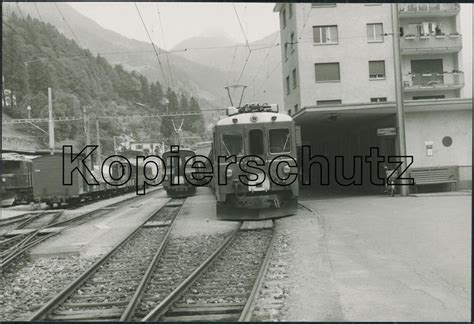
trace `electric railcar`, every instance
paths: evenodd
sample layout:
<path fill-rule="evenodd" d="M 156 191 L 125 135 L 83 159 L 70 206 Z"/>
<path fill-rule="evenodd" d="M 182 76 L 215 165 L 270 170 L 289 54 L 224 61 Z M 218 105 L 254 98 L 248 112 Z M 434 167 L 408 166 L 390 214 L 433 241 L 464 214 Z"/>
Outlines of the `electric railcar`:
<path fill-rule="evenodd" d="M 189 180 L 193 171 L 191 167 L 193 163 L 189 163 L 187 167 L 185 164 L 189 159 L 193 159 L 196 155 L 194 151 L 189 149 L 180 149 L 166 151 L 163 155 L 163 157 L 166 167 L 166 174 L 163 183 L 163 187 L 169 196 L 174 198 L 183 197 L 187 197 L 194 194 L 196 191 L 196 186 L 188 182 L 184 174 L 186 174 Z"/>
<path fill-rule="evenodd" d="M 34 200 L 38 202 L 43 202 L 51 207 L 55 204 L 60 205 L 64 203 L 71 205 L 86 201 L 109 197 L 136 190 L 145 186 L 145 176 L 142 171 L 144 164 L 137 165 L 136 161 L 133 154 L 126 154 L 127 162 L 120 158 L 109 160 L 103 173 L 96 165 L 91 171 L 98 184 L 89 185 L 80 174 L 88 175 L 79 159 L 75 159 L 72 163 L 63 165 L 63 154 L 58 153 L 53 155 L 47 155 L 38 157 L 33 160 L 33 170 L 32 175 Z M 72 180 L 70 185 L 63 184 L 63 172 L 67 174 L 71 174 Z M 154 178 L 154 172 L 150 166 L 146 166 L 145 173 L 149 179 Z M 75 167 L 81 172 L 72 172 Z M 65 158 L 70 158 L 67 154 Z"/>
<path fill-rule="evenodd" d="M 299 191 L 297 175 L 297 146 L 300 142 L 300 136 L 299 129 L 290 116 L 278 113 L 278 105 L 269 105 L 249 104 L 239 108 L 230 107 L 226 110 L 228 116 L 218 121 L 214 128 L 213 141 L 211 156 L 214 167 L 213 187 L 216 195 L 217 218 L 225 220 L 256 220 L 276 218 L 292 215 L 296 212 Z M 247 161 L 260 161 L 259 169 L 248 167 L 257 165 L 250 162 L 243 163 L 244 156 Z M 236 163 L 229 161 L 224 161 L 223 157 L 227 158 L 236 155 Z M 241 180 L 245 174 L 248 181 Z"/>
<path fill-rule="evenodd" d="M 2 196 L 2 206 L 9 206 L 21 203 L 29 203 L 33 198 L 32 178 L 31 174 L 32 166 L 32 160 L 35 156 L 27 156 L 15 153 L 3 153 L 1 157 L 2 163 L 2 190 L 1 188 Z"/>

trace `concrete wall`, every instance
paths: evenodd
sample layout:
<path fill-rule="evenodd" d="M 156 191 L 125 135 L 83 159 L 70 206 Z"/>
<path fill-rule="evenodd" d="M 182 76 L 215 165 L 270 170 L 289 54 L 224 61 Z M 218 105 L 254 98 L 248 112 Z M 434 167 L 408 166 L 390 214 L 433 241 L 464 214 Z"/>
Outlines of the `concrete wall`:
<path fill-rule="evenodd" d="M 459 166 L 459 176 L 460 184 L 467 185 L 472 181 L 471 175 L 472 169 L 472 110 L 466 110 L 462 111 L 426 112 L 406 113 L 406 130 L 407 154 L 414 156 L 414 162 L 412 167 L 440 166 L 456 165 Z M 425 141 L 433 141 L 433 156 L 428 156 L 426 152 Z M 453 140 L 451 147 L 446 147 L 441 143 L 444 136 L 450 136 Z"/>

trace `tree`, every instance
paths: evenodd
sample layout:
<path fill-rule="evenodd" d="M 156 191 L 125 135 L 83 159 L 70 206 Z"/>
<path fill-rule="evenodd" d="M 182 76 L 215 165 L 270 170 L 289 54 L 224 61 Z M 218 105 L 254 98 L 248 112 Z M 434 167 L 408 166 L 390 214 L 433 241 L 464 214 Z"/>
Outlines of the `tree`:
<path fill-rule="evenodd" d="M 177 96 L 175 92 L 170 88 L 168 88 L 166 97 L 168 100 L 168 112 L 173 113 L 178 112 L 179 110 L 179 105 Z"/>
<path fill-rule="evenodd" d="M 121 115 L 129 113 L 132 107 L 142 112 L 134 103 L 139 102 L 149 106 L 159 113 L 166 112 L 163 98 L 168 100 L 168 110 L 173 113 L 187 111 L 191 109 L 189 100 L 184 95 L 178 94 L 170 88 L 164 90 L 159 82 L 150 83 L 146 77 L 135 71 L 127 71 L 122 65 L 112 65 L 101 55 L 94 56 L 89 50 L 80 48 L 75 42 L 67 38 L 51 25 L 46 25 L 36 19 L 20 19 L 13 14 L 5 19 L 5 25 L 11 26 L 2 29 L 2 73 L 5 78 L 5 87 L 14 91 L 17 98 L 22 98 L 21 108 L 31 105 L 33 117 L 47 117 L 47 87 L 53 87 L 53 108 L 55 116 L 80 116 L 84 105 L 90 106 L 100 115 Z M 164 137 L 171 138 L 175 137 L 172 120 L 179 126 L 182 118 L 149 119 L 145 121 L 117 120 L 101 120 L 101 144 L 110 151 L 113 149 L 113 135 L 133 132 L 137 135 L 154 137 L 158 128 Z M 57 124 L 56 141 L 72 140 L 80 142 L 84 138 L 81 123 L 66 123 Z M 8 112 L 16 118 L 24 118 L 27 109 L 16 109 Z M 194 119 L 183 126 L 191 128 L 191 124 L 195 123 Z M 151 131 L 146 134 L 145 129 Z"/>
<path fill-rule="evenodd" d="M 28 89 L 28 76 L 23 53 L 20 47 L 21 43 L 19 37 L 16 36 L 14 32 L 8 31 L 5 37 L 5 41 L 2 47 L 2 64 L 4 80 L 6 89 L 10 89 L 15 95 L 19 102 L 23 97 L 27 95 Z"/>
<path fill-rule="evenodd" d="M 152 83 L 150 86 L 150 94 L 149 101 L 148 101 L 151 107 L 155 108 L 156 110 L 163 111 L 163 105 L 162 101 L 164 97 L 164 94 L 161 86 L 158 81 L 157 83 Z"/>
<path fill-rule="evenodd" d="M 179 111 L 182 112 L 188 112 L 189 110 L 189 106 L 187 98 L 183 95 L 185 94 L 181 94 L 179 107 Z"/>
<path fill-rule="evenodd" d="M 46 91 L 48 87 L 54 87 L 53 78 L 49 66 L 40 59 L 28 64 L 28 76 L 30 88 L 33 94 Z"/>
<path fill-rule="evenodd" d="M 145 104 L 149 104 L 150 94 L 150 87 L 148 81 L 144 76 L 140 75 L 139 77 L 140 85 L 141 99 L 140 97 L 141 102 Z"/>
<path fill-rule="evenodd" d="M 200 135 L 200 136 L 204 135 L 205 132 L 203 114 L 198 114 L 200 115 L 194 115 L 190 117 L 192 117 L 192 121 L 190 130 L 196 134 Z M 200 107 L 198 103 L 194 97 L 192 97 L 189 103 L 190 107 L 190 111 L 197 112 L 197 111 L 201 111 Z"/>

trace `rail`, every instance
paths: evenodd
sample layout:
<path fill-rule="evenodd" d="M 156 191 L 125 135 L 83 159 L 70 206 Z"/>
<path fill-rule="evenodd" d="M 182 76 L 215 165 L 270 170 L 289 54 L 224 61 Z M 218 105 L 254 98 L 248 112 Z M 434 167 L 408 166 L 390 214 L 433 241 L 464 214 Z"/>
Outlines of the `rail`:
<path fill-rule="evenodd" d="M 91 277 L 100 270 L 100 268 L 112 259 L 117 256 L 121 249 L 125 247 L 125 245 L 135 238 L 136 238 L 139 233 L 146 228 L 147 223 L 166 208 L 170 204 L 168 203 L 152 213 L 146 219 L 140 226 L 128 235 L 113 248 L 90 267 L 86 271 L 48 302 L 39 309 L 36 313 L 31 316 L 30 320 L 40 320 L 42 319 L 61 317 L 61 315 L 55 317 L 52 313 L 62 304 L 75 292 L 81 287 L 88 282 Z M 165 246 L 172 228 L 172 224 L 170 224 L 160 244 L 156 253 L 151 262 L 156 262 L 156 260 L 162 252 Z M 92 303 L 88 304 L 87 303 L 81 306 L 84 307 L 95 307 L 96 305 Z M 120 303 L 109 303 L 109 307 L 112 304 L 115 306 Z M 103 303 L 102 306 L 107 306 L 107 303 Z M 86 319 L 83 317 L 79 317 L 78 319 Z M 93 314 L 90 318 L 94 319 Z M 103 308 L 101 311 L 105 311 Z"/>
<path fill-rule="evenodd" d="M 230 234 L 218 248 L 190 275 L 159 304 L 141 320 L 143 321 L 160 320 L 196 321 L 231 320 L 246 321 L 250 319 L 255 303 L 256 298 L 263 282 L 272 253 L 272 248 L 275 242 L 274 227 L 274 222 L 271 229 L 242 229 L 242 225 Z M 202 296 L 197 298 L 211 298 L 223 300 L 225 302 L 197 304 L 192 303 L 183 305 L 178 302 L 195 296 Z M 245 279 L 232 277 L 229 272 L 236 273 L 236 264 L 241 268 L 237 273 L 245 273 Z M 226 296 L 239 298 L 246 301 L 236 303 L 227 301 Z M 267 232 L 271 231 L 271 238 L 265 240 Z M 249 260 L 248 256 L 249 252 L 254 254 Z M 253 245 L 256 241 L 260 242 L 260 246 Z M 253 251 L 248 250 L 249 246 L 255 247 Z M 205 283 L 212 281 L 211 287 Z M 261 260 L 259 265 L 255 266 Z"/>

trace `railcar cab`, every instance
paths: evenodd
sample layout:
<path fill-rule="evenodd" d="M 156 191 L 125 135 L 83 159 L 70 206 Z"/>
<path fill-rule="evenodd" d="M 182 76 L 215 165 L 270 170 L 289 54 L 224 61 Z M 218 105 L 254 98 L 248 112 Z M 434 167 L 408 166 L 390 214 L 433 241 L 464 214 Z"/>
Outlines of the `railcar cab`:
<path fill-rule="evenodd" d="M 186 163 L 189 159 L 193 159 L 196 155 L 193 150 L 184 148 L 175 147 L 163 154 L 163 158 L 166 168 L 166 174 L 163 182 L 163 186 L 169 197 L 186 197 L 195 193 L 196 191 L 196 187 L 187 181 L 186 176 L 189 180 L 193 171 L 191 162 L 186 165 Z"/>
<path fill-rule="evenodd" d="M 299 132 L 290 116 L 278 113 L 278 105 L 267 105 L 249 104 L 240 108 L 230 107 L 226 110 L 228 116 L 218 121 L 214 129 L 214 136 L 213 159 L 216 166 L 214 170 L 216 179 L 221 182 L 215 184 L 215 189 L 217 201 L 218 218 L 225 219 L 235 219 L 235 216 L 220 215 L 220 210 L 222 211 L 229 206 L 256 210 L 261 209 L 276 208 L 282 210 L 282 206 L 290 202 L 295 206 L 298 194 L 298 184 L 290 174 L 297 174 L 297 166 L 291 161 L 296 161 Z M 220 157 L 227 157 L 236 155 L 236 163 L 226 162 L 216 163 Z M 251 162 L 242 163 L 244 158 L 248 161 L 253 160 L 264 164 L 257 167 L 261 170 L 254 168 L 255 164 Z M 268 215 L 254 218 L 272 218 L 280 213 L 274 211 Z M 241 175 L 246 176 L 248 181 L 242 184 Z M 223 174 L 227 180 L 223 185 Z"/>

